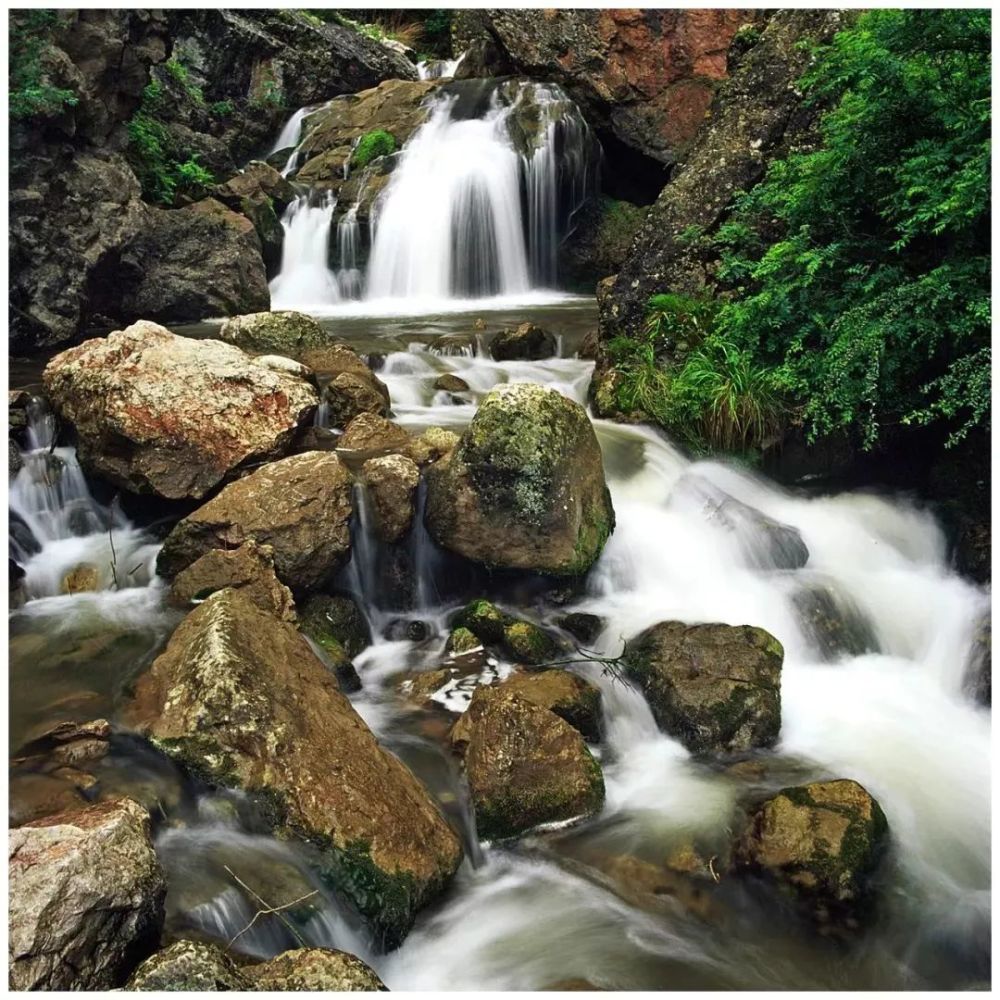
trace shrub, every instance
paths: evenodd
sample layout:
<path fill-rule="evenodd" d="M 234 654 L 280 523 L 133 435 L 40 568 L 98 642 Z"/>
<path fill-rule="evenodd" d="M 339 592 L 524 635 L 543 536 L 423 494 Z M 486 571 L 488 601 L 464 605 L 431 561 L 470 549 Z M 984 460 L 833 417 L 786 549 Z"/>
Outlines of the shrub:
<path fill-rule="evenodd" d="M 209 110 L 212 115 L 219 118 L 225 118 L 231 116 L 235 109 L 234 103 L 227 99 L 215 102 L 210 106 Z"/>
<path fill-rule="evenodd" d="M 397 146 L 395 137 L 391 133 L 378 129 L 364 134 L 360 139 L 352 154 L 351 165 L 356 168 L 363 168 L 379 157 L 392 154 L 396 151 Z"/>
<path fill-rule="evenodd" d="M 51 118 L 78 103 L 78 96 L 71 90 L 54 86 L 47 78 L 43 64 L 52 48 L 51 33 L 58 21 L 58 13 L 53 10 L 37 9 L 11 12 L 9 24 L 9 112 L 12 119 L 19 120 Z"/>

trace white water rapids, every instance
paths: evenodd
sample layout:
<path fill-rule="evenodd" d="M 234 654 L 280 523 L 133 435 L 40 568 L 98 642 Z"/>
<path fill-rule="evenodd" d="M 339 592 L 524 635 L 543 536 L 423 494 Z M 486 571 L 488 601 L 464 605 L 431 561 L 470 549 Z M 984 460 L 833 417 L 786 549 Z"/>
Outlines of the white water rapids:
<path fill-rule="evenodd" d="M 878 798 L 890 823 L 892 847 L 885 864 L 880 916 L 852 950 L 842 952 L 791 931 L 738 897 L 724 920 L 702 919 L 678 904 L 651 913 L 616 894 L 595 858 L 621 854 L 659 859 L 686 833 L 724 840 L 733 808 L 750 781 L 696 760 L 657 728 L 642 696 L 602 675 L 596 666 L 578 668 L 603 688 L 605 736 L 599 750 L 608 790 L 603 815 L 581 828 L 528 837 L 514 847 L 489 847 L 464 863 L 453 888 L 425 914 L 397 952 L 378 955 L 330 894 L 301 931 L 309 942 L 354 950 L 371 963 L 392 989 L 538 989 L 562 980 L 582 978 L 607 989 L 946 988 L 988 981 L 990 890 L 990 714 L 962 691 L 977 618 L 989 609 L 989 595 L 950 571 L 942 532 L 930 513 L 911 502 L 863 493 L 810 497 L 792 494 L 750 472 L 719 461 L 691 462 L 652 429 L 596 421 L 617 518 L 616 532 L 571 608 L 600 615 L 606 623 L 597 648 L 615 654 L 622 639 L 655 622 L 671 619 L 762 625 L 784 644 L 781 739 L 772 759 L 780 786 L 818 777 L 854 777 Z M 12 485 L 11 505 L 41 546 L 25 560 L 30 603 L 12 616 L 12 697 L 19 730 L 45 716 L 49 688 L 63 695 L 68 676 L 52 677 L 39 662 L 37 630 L 90 635 L 97 625 L 136 629 L 161 646 L 169 629 L 159 585 L 58 597 L 59 580 L 75 560 L 108 564 L 108 509 L 89 499 L 71 449 L 55 449 L 65 464 L 62 486 L 40 491 L 27 466 Z M 355 660 L 364 686 L 352 700 L 369 725 L 432 788 L 455 823 L 464 822 L 454 763 L 416 723 L 392 686 L 401 671 L 434 668 L 441 663 L 447 614 L 477 593 L 439 603 L 434 546 L 421 534 L 410 545 L 423 584 L 417 606 L 401 614 L 427 623 L 431 639 L 380 638 Z M 221 859 L 237 854 L 309 882 L 307 867 L 296 848 L 247 831 L 207 800 L 194 820 L 162 833 L 158 844 L 171 884 L 167 907 L 172 919 L 224 940 L 248 920 L 248 905 L 220 876 Z M 591 364 L 574 358 L 497 363 L 479 355 L 439 353 L 432 342 L 389 354 L 381 371 L 398 421 L 414 431 L 433 425 L 461 428 L 473 417 L 475 400 L 501 380 L 536 380 L 584 403 Z M 714 488 L 801 532 L 810 555 L 805 569 L 767 570 L 750 558 L 752 521 L 733 529 L 707 515 L 698 490 Z M 819 583 L 864 618 L 878 651 L 829 661 L 796 612 L 795 593 Z M 383 603 L 370 578 L 379 546 L 368 536 L 341 583 L 368 601 L 373 624 L 388 627 L 397 611 Z M 151 567 L 156 542 L 118 516 L 114 537 L 120 564 Z M 451 371 L 471 386 L 464 405 L 433 389 L 433 381 Z M 271 953 L 290 944 L 272 927 L 244 942 L 253 954 Z M 90 529 L 58 527 L 82 500 L 99 520 Z M 112 661 L 94 661 L 82 673 L 100 694 L 96 678 Z M 544 619 L 540 605 L 511 608 Z M 485 673 L 495 678 L 506 665 L 490 664 Z"/>

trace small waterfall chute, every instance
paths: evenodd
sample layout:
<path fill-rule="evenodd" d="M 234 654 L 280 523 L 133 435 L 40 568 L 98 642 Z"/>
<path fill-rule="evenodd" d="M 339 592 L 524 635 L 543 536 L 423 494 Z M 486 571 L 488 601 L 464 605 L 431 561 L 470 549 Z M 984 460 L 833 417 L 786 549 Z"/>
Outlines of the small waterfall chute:
<path fill-rule="evenodd" d="M 316 196 L 311 193 L 298 196 L 287 208 L 282 219 L 284 237 L 280 270 L 270 284 L 272 309 L 308 309 L 312 307 L 325 307 L 339 302 L 341 298 L 337 277 L 329 266 L 329 250 L 332 221 L 337 202 L 331 191 Z"/>

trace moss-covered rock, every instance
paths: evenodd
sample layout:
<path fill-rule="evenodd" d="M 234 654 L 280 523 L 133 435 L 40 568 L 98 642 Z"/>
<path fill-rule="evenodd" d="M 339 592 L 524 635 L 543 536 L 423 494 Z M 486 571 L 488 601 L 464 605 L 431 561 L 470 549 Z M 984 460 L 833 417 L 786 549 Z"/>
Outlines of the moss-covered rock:
<path fill-rule="evenodd" d="M 614 527 L 614 513 L 605 480 L 600 447 L 584 408 L 555 391 L 529 382 L 500 385 L 486 396 L 457 448 L 429 470 L 426 521 L 432 536 L 443 546 L 484 565 L 522 569 L 557 575 L 577 575 L 586 572 L 599 556 Z"/>
<path fill-rule="evenodd" d="M 328 345 L 332 338 L 315 319 L 305 314 L 290 310 L 270 311 L 232 317 L 223 323 L 219 332 L 219 338 L 253 354 L 275 354 L 285 356 L 301 362 L 310 351 Z"/>
<path fill-rule="evenodd" d="M 322 948 L 302 948 L 283 953 L 263 963 L 247 966 L 243 971 L 252 984 L 250 988 L 262 991 L 283 991 L 365 992 L 388 991 L 386 987 L 374 971 L 356 956 L 338 950 Z"/>
<path fill-rule="evenodd" d="M 860 784 L 851 780 L 834 780 L 787 788 L 759 805 L 751 814 L 748 827 L 734 846 L 736 867 L 765 875 L 796 901 L 814 921 L 827 930 L 854 926 L 867 915 L 872 898 L 872 878 L 888 839 L 888 822 L 879 804 Z"/>
<path fill-rule="evenodd" d="M 577 675 L 560 668 L 533 672 L 517 671 L 500 683 L 499 689 L 512 692 L 536 705 L 548 709 L 578 730 L 589 743 L 599 742 L 601 737 L 601 692 L 596 686 Z"/>
<path fill-rule="evenodd" d="M 503 643 L 508 653 L 520 662 L 529 665 L 540 665 L 552 659 L 558 654 L 558 646 L 550 636 L 539 626 L 527 621 L 513 621 L 506 625 L 503 632 Z"/>
<path fill-rule="evenodd" d="M 481 840 L 492 840 L 516 837 L 539 825 L 572 820 L 596 814 L 603 806 L 605 789 L 601 769 L 578 731 L 552 712 L 511 691 L 478 686 L 470 704 L 451 732 L 452 747 L 463 757 Z"/>
<path fill-rule="evenodd" d="M 485 643 L 497 643 L 503 640 L 505 626 L 508 622 L 507 617 L 492 603 L 484 599 L 477 599 L 466 605 L 456 618 L 456 624 L 467 629 Z"/>
<path fill-rule="evenodd" d="M 482 644 L 480 639 L 466 627 L 459 626 L 452 630 L 447 640 L 445 649 L 449 654 L 460 655 L 479 648 Z"/>
<path fill-rule="evenodd" d="M 238 590 L 226 590 L 209 597 L 181 623 L 164 652 L 138 681 L 124 720 L 205 781 L 243 790 L 256 797 L 277 830 L 307 839 L 319 850 L 321 876 L 360 911 L 388 947 L 397 946 L 411 926 L 417 911 L 441 891 L 457 870 L 462 855 L 460 843 L 423 786 L 397 758 L 383 749 L 295 628 L 260 610 Z"/>
<path fill-rule="evenodd" d="M 780 679 L 784 652 L 780 643 L 765 630 L 757 627 L 716 624 L 689 625 L 674 621 L 655 625 L 628 642 L 625 660 L 626 676 L 642 689 L 659 727 L 695 753 L 733 752 L 772 746 L 777 742 L 781 722 Z"/>
<path fill-rule="evenodd" d="M 300 610 L 300 628 L 320 645 L 333 644 L 351 658 L 356 657 L 372 643 L 371 631 L 365 618 L 355 602 L 349 596 L 318 594 L 312 596 Z"/>
<path fill-rule="evenodd" d="M 246 976 L 218 946 L 200 941 L 180 940 L 157 952 L 144 961 L 135 971 L 124 988 L 129 991 L 164 991 L 175 992 L 236 991 L 254 989 L 253 980 Z"/>
<path fill-rule="evenodd" d="M 556 338 L 549 332 L 530 322 L 526 322 L 515 328 L 504 329 L 494 337 L 489 346 L 490 355 L 495 361 L 541 360 L 553 357 L 557 352 Z"/>

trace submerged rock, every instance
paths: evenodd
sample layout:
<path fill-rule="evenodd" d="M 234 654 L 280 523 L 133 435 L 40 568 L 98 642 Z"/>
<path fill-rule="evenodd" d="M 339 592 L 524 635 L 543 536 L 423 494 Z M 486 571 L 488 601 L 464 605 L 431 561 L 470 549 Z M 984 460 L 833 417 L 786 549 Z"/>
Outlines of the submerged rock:
<path fill-rule="evenodd" d="M 376 531 L 379 538 L 386 543 L 395 543 L 409 532 L 413 520 L 416 490 L 420 480 L 420 472 L 413 460 L 401 455 L 387 455 L 367 460 L 362 467 L 361 476 L 369 491 L 376 512 Z"/>
<path fill-rule="evenodd" d="M 714 624 L 689 625 L 674 621 L 656 624 L 628 642 L 625 658 L 625 675 L 642 689 L 660 729 L 682 742 L 691 752 L 700 754 L 742 751 L 757 747 L 772 747 L 778 740 L 781 718 L 780 685 L 783 650 L 779 642 L 761 627 Z"/>
<path fill-rule="evenodd" d="M 10 987 L 17 990 L 105 990 L 118 985 L 132 966 L 156 946 L 163 922 L 164 877 L 151 842 L 148 812 L 131 799 L 116 799 L 41 819 L 9 832 L 9 909 Z"/>
<path fill-rule="evenodd" d="M 89 340 L 52 358 L 42 376 L 57 413 L 76 427 L 80 460 L 93 472 L 132 492 L 153 492 L 170 499 L 202 497 L 226 477 L 248 463 L 279 457 L 289 449 L 295 429 L 310 418 L 318 402 L 314 388 L 302 379 L 266 368 L 231 345 L 179 337 L 154 323 L 142 321 L 105 338 Z"/>
<path fill-rule="evenodd" d="M 852 928 L 865 916 L 873 894 L 871 880 L 888 838 L 888 822 L 877 801 L 857 782 L 850 780 L 834 780 L 787 788 L 758 806 L 750 816 L 749 826 L 735 846 L 736 867 L 756 872 L 777 883 L 781 890 L 793 897 L 812 919 L 825 928 L 839 923 Z"/>
<path fill-rule="evenodd" d="M 308 590 L 319 586 L 347 561 L 350 549 L 349 523 L 352 510 L 351 477 L 334 453 L 309 452 L 268 464 L 223 489 L 218 495 L 178 523 L 165 540 L 156 564 L 159 574 L 171 578 L 210 550 L 240 547 L 247 540 L 272 546 L 275 571 L 282 582 L 294 589 Z"/>
<path fill-rule="evenodd" d="M 517 671 L 498 685 L 499 690 L 512 692 L 534 704 L 547 709 L 566 721 L 581 733 L 589 743 L 599 742 L 601 737 L 601 692 L 596 686 L 577 675 L 561 669 L 552 669 L 532 672 Z"/>
<path fill-rule="evenodd" d="M 966 668 L 964 683 L 965 690 L 979 703 L 986 706 L 991 706 L 992 666 L 991 621 L 988 611 L 978 619 Z"/>
<path fill-rule="evenodd" d="M 873 625 L 860 607 L 832 586 L 815 581 L 798 589 L 791 596 L 791 601 L 803 629 L 824 660 L 833 661 L 842 657 L 853 657 L 880 650 Z"/>
<path fill-rule="evenodd" d="M 99 568 L 91 564 L 81 563 L 66 573 L 62 581 L 60 591 L 65 594 L 74 594 L 78 593 L 96 591 L 101 589 L 101 574 Z"/>
<path fill-rule="evenodd" d="M 273 548 L 269 545 L 259 545 L 252 537 L 238 548 L 230 550 L 214 549 L 207 552 L 178 574 L 172 582 L 170 596 L 173 603 L 182 607 L 201 602 L 216 591 L 230 587 L 242 590 L 257 606 L 282 620 L 296 621 L 295 605 L 290 590 L 279 581 L 275 573 Z"/>
<path fill-rule="evenodd" d="M 254 989 L 253 980 L 242 972 L 219 946 L 200 941 L 180 940 L 157 952 L 144 961 L 135 971 L 124 988 L 129 991 L 167 991 L 172 992 L 243 991 Z"/>
<path fill-rule="evenodd" d="M 556 338 L 550 333 L 530 322 L 525 322 L 516 328 L 503 330 L 493 338 L 489 346 L 489 351 L 492 358 L 497 361 L 532 360 L 541 360 L 553 357 L 557 352 Z"/>
<path fill-rule="evenodd" d="M 587 571 L 600 554 L 614 527 L 614 513 L 605 481 L 600 447 L 584 408 L 557 392 L 535 384 L 519 383 L 502 385 L 487 394 L 458 446 L 429 470 L 426 518 L 428 529 L 440 545 L 487 566 L 515 568 L 557 575 L 578 575 Z"/>
<path fill-rule="evenodd" d="M 573 612 L 556 619 L 556 624 L 582 643 L 591 643 L 599 636 L 605 625 L 604 620 L 596 615 L 580 612 Z"/>
<path fill-rule="evenodd" d="M 417 911 L 435 897 L 454 874 L 461 859 L 461 845 L 424 788 L 404 765 L 380 745 L 295 628 L 260 610 L 238 590 L 225 590 L 210 597 L 181 623 L 164 652 L 137 682 L 126 720 L 160 747 L 205 779 L 258 795 L 268 804 L 275 827 L 306 838 L 321 851 L 323 878 L 366 916 L 388 948 L 397 945 L 409 930 Z"/>
<path fill-rule="evenodd" d="M 360 992 L 389 991 L 373 970 L 356 956 L 338 950 L 323 948 L 301 948 L 285 952 L 263 963 L 247 966 L 243 971 L 253 984 L 252 988 L 262 991 L 315 991 L 338 992 L 355 991 Z"/>
<path fill-rule="evenodd" d="M 481 840 L 512 838 L 542 824 L 563 822 L 596 814 L 603 807 L 605 788 L 600 766 L 591 755 L 580 733 L 556 714 L 509 690 L 477 686 L 470 704 L 451 732 L 452 747 L 463 757 Z"/>
<path fill-rule="evenodd" d="M 433 385 L 435 390 L 451 393 L 464 393 L 469 391 L 470 387 L 468 383 L 463 379 L 452 373 L 445 373 L 437 377 Z"/>

